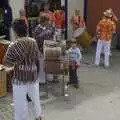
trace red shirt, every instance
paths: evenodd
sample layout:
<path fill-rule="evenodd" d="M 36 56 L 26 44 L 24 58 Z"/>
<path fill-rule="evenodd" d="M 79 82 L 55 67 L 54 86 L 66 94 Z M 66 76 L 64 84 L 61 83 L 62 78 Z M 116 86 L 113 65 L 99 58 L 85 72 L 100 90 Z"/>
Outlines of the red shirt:
<path fill-rule="evenodd" d="M 63 10 L 57 10 L 54 12 L 55 20 L 55 24 L 57 28 L 64 28 L 65 22 L 65 14 Z"/>

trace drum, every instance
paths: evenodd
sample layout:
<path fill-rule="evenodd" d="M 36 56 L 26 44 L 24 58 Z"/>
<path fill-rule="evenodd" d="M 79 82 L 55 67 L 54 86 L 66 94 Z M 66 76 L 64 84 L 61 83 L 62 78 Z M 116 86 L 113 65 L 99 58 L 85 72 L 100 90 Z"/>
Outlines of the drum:
<path fill-rule="evenodd" d="M 47 59 L 56 59 L 60 57 L 61 55 L 61 48 L 59 47 L 44 47 L 44 58 Z"/>
<path fill-rule="evenodd" d="M 5 47 L 3 46 L 5 45 L 0 44 L 0 64 L 4 63 L 3 62 L 3 59 L 5 55 L 6 51 Z"/>
<path fill-rule="evenodd" d="M 55 74 L 61 74 L 62 70 L 62 65 L 60 60 L 45 60 L 44 64 L 45 62 L 45 69 L 44 69 L 46 73 Z M 51 68 L 52 68 L 52 69 L 51 70 Z"/>
<path fill-rule="evenodd" d="M 7 68 L 6 66 L 7 79 L 7 92 L 12 92 L 12 81 L 14 70 L 14 68 Z"/>
<path fill-rule="evenodd" d="M 92 38 L 90 34 L 86 31 L 85 31 L 78 37 L 76 37 L 77 43 L 81 45 L 83 47 L 87 48 L 91 45 L 92 41 Z"/>
<path fill-rule="evenodd" d="M 6 85 L 7 88 L 5 89 L 9 92 L 13 91 L 12 90 L 12 82 L 13 70 L 9 69 L 10 68 L 5 67 L 5 71 L 4 71 L 0 72 L 3 74 L 3 72 L 6 72 L 4 74 L 5 82 L 7 82 L 3 84 L 7 84 Z M 0 64 L 4 63 L 3 62 L 4 57 L 6 53 L 8 47 L 10 43 L 9 41 L 5 40 L 0 40 Z M 3 83 L 2 81 L 0 84 L 2 85 Z M 6 94 L 6 90 L 5 92 L 4 94 Z M 4 78 L 0 79 L 3 80 L 3 79 Z M 0 96 L 2 96 L 1 94 Z M 0 77 L 1 77 L 1 76 L 0 75 Z M 1 87 L 1 89 L 2 89 L 2 88 Z"/>
<path fill-rule="evenodd" d="M 5 40 L 0 40 L 0 64 L 4 63 L 3 62 L 3 59 L 6 53 L 8 47 L 10 43 L 9 41 Z"/>
<path fill-rule="evenodd" d="M 0 97 L 3 96 L 5 96 L 7 92 L 12 92 L 12 80 L 14 68 L 12 66 L 12 68 L 4 66 L 5 65 L 0 65 L 0 68 L 2 66 L 5 68 L 2 70 L 0 70 Z"/>
<path fill-rule="evenodd" d="M 66 49 L 66 40 L 53 41 L 49 40 L 45 40 L 44 43 L 43 48 L 47 46 L 48 47 L 60 47 L 62 51 L 60 52 L 64 53 Z"/>
<path fill-rule="evenodd" d="M 3 71 L 0 64 L 0 97 L 2 97 L 6 96 L 7 92 L 7 83 L 6 76 L 6 72 L 3 68 Z"/>
<path fill-rule="evenodd" d="M 47 59 L 51 57 L 52 58 L 57 58 L 64 54 L 66 49 L 66 41 L 65 40 L 57 41 L 58 42 L 54 41 L 46 40 L 44 42 L 44 48 L 43 46 L 44 50 L 44 55 L 45 59 Z"/>

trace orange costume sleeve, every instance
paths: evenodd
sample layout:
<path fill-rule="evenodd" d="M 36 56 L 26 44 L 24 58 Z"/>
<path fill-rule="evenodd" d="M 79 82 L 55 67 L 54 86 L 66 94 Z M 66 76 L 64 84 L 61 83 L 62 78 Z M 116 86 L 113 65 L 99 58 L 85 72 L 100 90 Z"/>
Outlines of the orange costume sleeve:
<path fill-rule="evenodd" d="M 115 22 L 112 22 L 112 31 L 113 33 L 116 32 L 116 26 Z"/>
<path fill-rule="evenodd" d="M 98 23 L 96 31 L 98 36 L 100 40 L 105 40 L 109 41 L 112 40 L 112 36 L 113 32 L 117 31 L 116 30 L 116 26 L 114 22 L 110 20 L 108 20 L 102 19 L 102 21 L 101 19 L 99 23 Z"/>

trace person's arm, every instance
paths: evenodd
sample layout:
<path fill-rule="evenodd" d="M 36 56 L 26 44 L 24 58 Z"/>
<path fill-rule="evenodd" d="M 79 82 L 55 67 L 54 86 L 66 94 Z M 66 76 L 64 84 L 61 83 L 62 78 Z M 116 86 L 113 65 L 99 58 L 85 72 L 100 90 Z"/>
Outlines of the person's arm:
<path fill-rule="evenodd" d="M 9 46 L 3 61 L 3 64 L 9 67 L 13 67 L 15 65 L 17 58 L 16 59 L 17 56 L 14 43 L 11 43 L 10 46 Z"/>
<path fill-rule="evenodd" d="M 72 52 L 72 48 L 68 48 L 70 49 L 66 50 L 66 54 L 68 55 Z"/>
<path fill-rule="evenodd" d="M 116 22 L 118 22 L 118 18 L 113 11 L 112 9 L 113 20 Z"/>
<path fill-rule="evenodd" d="M 72 16 L 70 20 L 71 25 L 73 26 L 74 22 L 74 16 Z"/>
<path fill-rule="evenodd" d="M 81 21 L 80 19 L 80 27 L 85 28 L 86 28 L 85 22 L 83 18 L 81 17 L 80 16 Z"/>
<path fill-rule="evenodd" d="M 34 43 L 34 47 L 35 53 L 35 57 L 37 69 L 38 74 L 40 70 L 39 65 L 40 67 L 40 54 L 37 43 L 35 41 Z"/>
<path fill-rule="evenodd" d="M 82 55 L 79 48 L 77 50 L 78 56 L 78 60 L 81 61 L 82 57 Z"/>
<path fill-rule="evenodd" d="M 116 31 L 116 25 L 113 21 L 113 27 L 112 32 L 115 33 Z"/>
<path fill-rule="evenodd" d="M 96 34 L 99 39 L 99 37 L 101 29 L 101 24 L 100 26 L 101 22 L 100 21 L 97 25 L 96 30 Z"/>

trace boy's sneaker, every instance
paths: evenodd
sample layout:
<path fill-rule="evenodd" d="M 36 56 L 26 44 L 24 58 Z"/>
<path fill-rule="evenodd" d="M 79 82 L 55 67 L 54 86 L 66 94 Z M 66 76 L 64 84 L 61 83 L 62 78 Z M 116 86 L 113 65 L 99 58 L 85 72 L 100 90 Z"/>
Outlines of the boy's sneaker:
<path fill-rule="evenodd" d="M 40 118 L 34 119 L 37 120 L 42 120 L 41 116 Z"/>
<path fill-rule="evenodd" d="M 111 51 L 109 56 L 112 57 L 112 54 Z"/>
<path fill-rule="evenodd" d="M 74 86 L 73 84 L 74 88 L 78 89 L 80 87 L 79 84 L 74 84 Z"/>
<path fill-rule="evenodd" d="M 99 67 L 99 64 L 94 64 L 94 67 Z"/>
<path fill-rule="evenodd" d="M 73 84 L 73 87 L 77 89 L 81 86 L 78 84 Z"/>
<path fill-rule="evenodd" d="M 109 68 L 109 65 L 104 65 L 104 66 L 106 69 Z"/>
<path fill-rule="evenodd" d="M 71 82 L 67 82 L 67 85 L 72 85 L 74 83 Z"/>
<path fill-rule="evenodd" d="M 28 93 L 26 96 L 28 102 L 32 102 L 31 98 L 28 96 Z"/>

